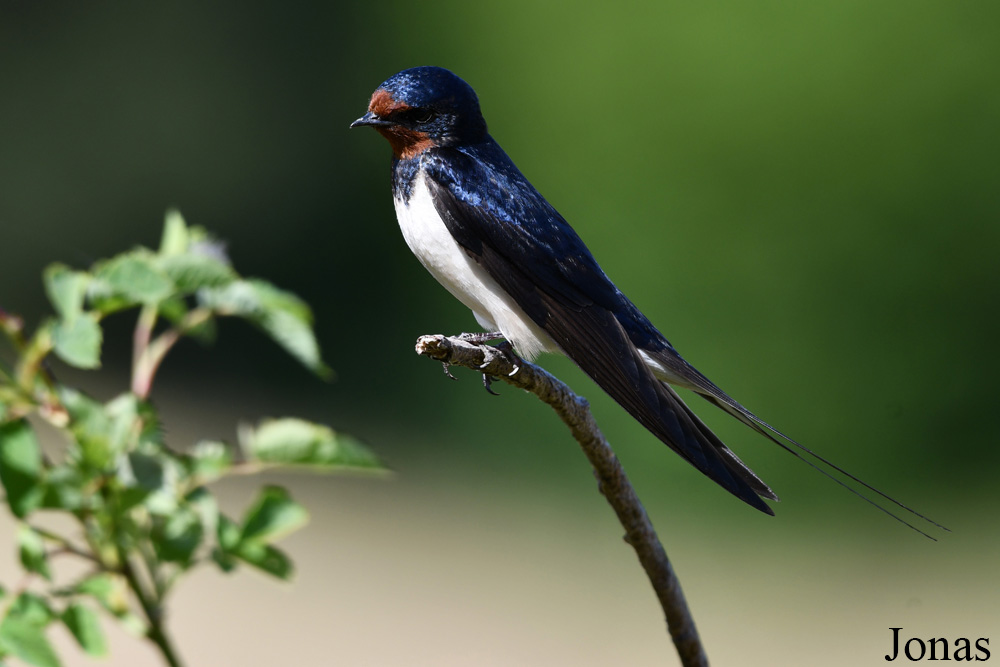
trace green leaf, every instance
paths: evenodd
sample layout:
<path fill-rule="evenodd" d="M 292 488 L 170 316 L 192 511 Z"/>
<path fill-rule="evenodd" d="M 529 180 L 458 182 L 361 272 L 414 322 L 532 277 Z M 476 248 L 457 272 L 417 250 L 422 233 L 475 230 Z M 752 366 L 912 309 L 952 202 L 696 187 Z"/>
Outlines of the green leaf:
<path fill-rule="evenodd" d="M 148 625 L 132 612 L 129 606 L 130 592 L 127 584 L 122 576 L 105 573 L 90 576 L 73 586 L 72 593 L 90 596 L 112 615 L 119 620 L 121 626 L 136 636 L 144 636 L 148 629 Z"/>
<path fill-rule="evenodd" d="M 189 242 L 187 226 L 180 212 L 175 209 L 169 209 L 166 213 L 163 232 L 161 239 L 159 254 L 163 257 L 182 254 L 187 251 Z"/>
<path fill-rule="evenodd" d="M 262 462 L 289 465 L 298 465 L 327 468 L 337 468 L 346 467 L 379 469 L 383 467 L 379 460 L 369 449 L 353 438 L 337 433 L 325 426 L 294 418 L 284 418 L 264 421 L 256 430 L 241 433 L 241 443 L 249 458 Z"/>
<path fill-rule="evenodd" d="M 83 463 L 98 470 L 103 470 L 109 466 L 113 460 L 111 438 L 111 421 L 106 412 L 104 405 L 73 389 L 62 387 L 60 391 L 60 397 L 70 416 L 69 428 L 79 444 Z"/>
<path fill-rule="evenodd" d="M 83 313 L 67 319 L 61 319 L 54 326 L 52 332 L 52 339 L 55 353 L 65 362 L 76 367 L 86 369 L 94 369 L 100 367 L 100 358 L 102 339 L 102 332 L 96 313 Z"/>
<path fill-rule="evenodd" d="M 193 252 L 188 252 L 162 258 L 159 263 L 165 274 L 173 280 L 180 292 L 185 293 L 192 293 L 202 288 L 220 287 L 229 284 L 237 278 L 237 274 L 227 263 L 212 255 Z"/>
<path fill-rule="evenodd" d="M 331 374 L 330 369 L 323 363 L 312 327 L 313 320 L 311 311 L 306 303 L 290 292 L 284 291 L 263 280 L 252 279 L 235 281 L 223 287 L 204 289 L 197 292 L 200 304 L 223 315 L 232 315 L 244 317 L 258 326 L 290 354 L 318 375 L 326 377 Z"/>
<path fill-rule="evenodd" d="M 224 572 L 230 572 L 235 569 L 237 563 L 233 556 L 240 543 L 240 528 L 233 520 L 219 512 L 217 519 L 216 533 L 217 537 L 217 547 L 212 550 L 212 558 Z"/>
<path fill-rule="evenodd" d="M 62 620 L 84 651 L 91 656 L 103 656 L 107 654 L 107 648 L 97 615 L 92 609 L 75 601 L 67 607 L 62 616 Z"/>
<path fill-rule="evenodd" d="M 258 568 L 267 573 L 284 580 L 290 579 L 294 570 L 292 562 L 283 552 L 271 545 L 251 542 L 240 546 L 236 554 L 238 558 Z"/>
<path fill-rule="evenodd" d="M 113 613 L 115 609 L 120 607 L 113 602 L 113 593 L 115 589 L 115 585 L 111 575 L 107 573 L 100 573 L 87 577 L 78 583 L 73 587 L 72 591 L 79 594 L 91 596 L 107 609 Z"/>
<path fill-rule="evenodd" d="M 110 448 L 110 455 L 113 459 L 120 453 L 132 448 L 138 441 L 138 435 L 137 428 L 141 428 L 142 424 L 138 423 L 140 410 L 140 399 L 134 394 L 130 392 L 119 395 L 110 401 L 103 407 L 109 421 L 108 440 Z"/>
<path fill-rule="evenodd" d="M 59 464 L 51 468 L 43 478 L 44 492 L 39 507 L 49 509 L 76 511 L 83 509 L 95 509 L 101 500 L 99 494 L 90 493 L 84 494 L 83 488 L 86 482 L 78 469 L 66 464 Z"/>
<path fill-rule="evenodd" d="M 222 315 L 239 316 L 251 319 L 261 316 L 263 312 L 263 307 L 256 292 L 248 281 L 242 280 L 237 280 L 225 286 L 216 288 L 206 288 L 198 291 L 197 297 L 199 305 L 214 311 Z"/>
<path fill-rule="evenodd" d="M 253 279 L 248 281 L 256 292 L 264 309 L 264 315 L 257 323 L 280 345 L 295 358 L 320 376 L 330 376 L 330 370 L 322 361 L 312 327 L 313 321 L 312 313 L 308 305 L 294 294 L 279 289 L 266 281 Z"/>
<path fill-rule="evenodd" d="M 204 530 L 200 516 L 188 508 L 181 508 L 167 517 L 158 519 L 155 523 L 151 538 L 158 557 L 163 561 L 188 564 L 192 559 L 203 538 Z"/>
<path fill-rule="evenodd" d="M 60 662 L 47 639 L 44 633 L 44 626 L 37 625 L 21 617 L 10 614 L 0 624 L 0 651 L 10 654 L 31 665 L 38 667 L 60 667 Z"/>
<path fill-rule="evenodd" d="M 40 483 L 42 467 L 42 459 L 40 447 L 33 429 L 24 418 L 0 424 L 0 479 L 6 494 L 6 498 L 13 514 L 19 518 L 23 518 L 38 506 L 42 498 L 43 488 Z"/>
<path fill-rule="evenodd" d="M 89 274 L 72 270 L 65 265 L 57 263 L 48 266 L 45 270 L 43 275 L 46 291 L 50 300 L 61 319 L 72 320 L 83 312 L 83 303 L 91 278 Z"/>
<path fill-rule="evenodd" d="M 202 526 L 205 533 L 217 534 L 217 528 L 220 514 L 217 502 L 211 493 L 205 487 L 200 486 L 188 493 L 184 498 L 184 503 L 187 508 L 196 513 L 200 520 Z"/>
<path fill-rule="evenodd" d="M 121 482 L 131 493 L 126 495 L 129 503 L 141 502 L 150 513 L 159 516 L 166 516 L 177 510 L 178 504 L 178 483 L 185 473 L 183 467 L 164 451 L 139 452 L 133 451 L 119 458 L 118 475 Z"/>
<path fill-rule="evenodd" d="M 92 286 L 91 294 L 97 301 L 108 300 L 114 302 L 116 297 L 127 305 L 144 304 L 153 304 L 170 296 L 174 290 L 173 283 L 163 270 L 156 265 L 156 258 L 147 251 L 140 249 L 119 255 L 98 265 L 95 272 L 95 282 Z M 114 303 L 114 308 L 124 304 Z"/>
<path fill-rule="evenodd" d="M 123 577 L 119 575 L 114 575 L 107 573 L 99 573 L 87 577 L 75 585 L 72 589 L 73 593 L 90 596 L 115 617 L 120 617 L 129 612 L 129 593 L 127 585 Z"/>
<path fill-rule="evenodd" d="M 21 593 L 15 599 L 8 612 L 8 617 L 13 616 L 24 620 L 30 623 L 41 626 L 46 625 L 55 618 L 55 614 L 43 598 L 33 593 Z"/>
<path fill-rule="evenodd" d="M 232 456 L 230 450 L 224 443 L 216 441 L 200 441 L 191 450 L 189 460 L 189 472 L 201 483 L 206 483 L 217 479 L 227 472 L 232 466 Z"/>
<path fill-rule="evenodd" d="M 308 513 L 303 506 L 292 500 L 285 489 L 275 486 L 266 486 L 261 491 L 256 501 L 247 512 L 243 522 L 240 541 L 241 546 L 251 542 L 265 543 L 273 541 L 303 526 L 308 520 Z"/>
<path fill-rule="evenodd" d="M 18 532 L 19 554 L 21 563 L 26 571 L 36 573 L 51 581 L 52 577 L 49 569 L 45 545 L 40 535 L 28 526 L 22 525 Z"/>

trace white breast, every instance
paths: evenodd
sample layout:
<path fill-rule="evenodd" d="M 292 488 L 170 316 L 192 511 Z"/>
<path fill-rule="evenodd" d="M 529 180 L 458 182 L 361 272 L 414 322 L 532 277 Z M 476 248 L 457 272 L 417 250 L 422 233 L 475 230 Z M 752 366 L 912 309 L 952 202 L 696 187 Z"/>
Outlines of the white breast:
<path fill-rule="evenodd" d="M 480 325 L 491 331 L 499 330 L 523 358 L 530 360 L 543 351 L 558 351 L 557 346 L 545 332 L 535 324 L 489 274 L 456 243 L 435 208 L 423 174 L 417 174 L 408 203 L 396 197 L 395 206 L 398 222 L 407 245 L 422 264 L 442 285 L 472 311 Z"/>

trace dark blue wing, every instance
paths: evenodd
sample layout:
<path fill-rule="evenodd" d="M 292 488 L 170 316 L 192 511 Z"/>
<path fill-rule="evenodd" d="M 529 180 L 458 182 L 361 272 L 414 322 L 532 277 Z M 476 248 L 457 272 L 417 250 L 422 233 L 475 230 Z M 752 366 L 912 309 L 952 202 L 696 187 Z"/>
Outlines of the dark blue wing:
<path fill-rule="evenodd" d="M 765 513 L 774 513 L 759 497 L 777 499 L 773 492 L 693 414 L 670 387 L 655 378 L 636 348 L 673 351 L 668 342 L 609 280 L 573 229 L 524 178 L 493 140 L 467 149 L 433 148 L 420 157 L 437 211 L 455 239 L 559 346 L 580 367 L 639 422 L 698 469 L 739 498 Z"/>

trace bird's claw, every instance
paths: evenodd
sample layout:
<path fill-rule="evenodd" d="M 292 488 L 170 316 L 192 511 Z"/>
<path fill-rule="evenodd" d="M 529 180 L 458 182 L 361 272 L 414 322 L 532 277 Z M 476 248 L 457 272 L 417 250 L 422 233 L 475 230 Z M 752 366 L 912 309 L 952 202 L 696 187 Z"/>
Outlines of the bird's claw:
<path fill-rule="evenodd" d="M 463 341 L 475 344 L 482 344 L 501 339 L 504 337 L 502 333 L 497 331 L 492 332 L 484 332 L 462 333 L 455 337 Z"/>
<path fill-rule="evenodd" d="M 483 373 L 483 383 L 485 388 L 488 393 L 495 396 L 499 396 L 499 394 L 492 390 L 491 386 L 494 379 L 493 377 L 487 374 Z"/>
<path fill-rule="evenodd" d="M 443 371 L 445 375 L 453 380 L 458 380 L 458 378 L 451 374 L 450 369 L 450 364 L 447 362 L 442 362 Z"/>
<path fill-rule="evenodd" d="M 508 375 L 508 377 L 512 377 L 520 371 L 520 358 L 514 350 L 512 345 L 509 341 L 505 340 L 495 346 L 504 354 L 513 366 L 513 370 Z"/>

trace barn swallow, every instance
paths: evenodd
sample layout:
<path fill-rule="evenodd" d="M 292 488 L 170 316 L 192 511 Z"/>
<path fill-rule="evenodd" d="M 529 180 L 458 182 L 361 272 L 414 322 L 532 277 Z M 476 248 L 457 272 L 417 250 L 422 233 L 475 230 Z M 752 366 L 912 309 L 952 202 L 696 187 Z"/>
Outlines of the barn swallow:
<path fill-rule="evenodd" d="M 688 388 L 903 523 L 924 533 L 797 452 L 803 451 L 906 511 L 912 510 L 806 449 L 750 412 L 683 359 L 671 343 L 608 278 L 577 233 L 522 174 L 489 133 L 475 91 L 457 75 L 440 67 L 417 67 L 394 74 L 374 91 L 366 113 L 350 127 L 372 127 L 388 140 L 392 150 L 392 190 L 398 222 L 407 245 L 426 269 L 454 296 L 470 309 L 480 325 L 508 341 L 522 358 L 530 360 L 542 352 L 564 353 L 649 431 L 696 468 L 744 502 L 766 514 L 774 515 L 766 501 L 779 497 L 710 430 L 681 399 L 670 385 Z"/>

